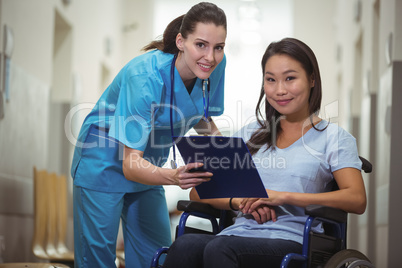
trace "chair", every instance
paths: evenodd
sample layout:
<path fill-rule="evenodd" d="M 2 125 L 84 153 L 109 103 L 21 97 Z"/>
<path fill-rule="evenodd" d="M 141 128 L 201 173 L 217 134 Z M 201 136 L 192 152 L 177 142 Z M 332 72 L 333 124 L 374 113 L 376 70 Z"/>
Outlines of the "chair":
<path fill-rule="evenodd" d="M 300 267 L 318 268 L 319 267 L 329 268 L 340 267 L 350 268 L 355 267 L 374 267 L 366 256 L 360 252 L 352 249 L 347 249 L 346 242 L 347 212 L 337 209 L 329 207 L 316 205 L 310 205 L 305 208 L 305 212 L 308 217 L 306 221 L 304 230 L 302 254 L 289 253 L 282 260 L 281 268 L 288 267 L 290 262 L 298 262 Z M 229 225 L 228 219 L 233 218 L 232 211 L 219 210 L 214 208 L 208 204 L 192 201 L 179 200 L 178 202 L 177 209 L 183 212 L 176 230 L 176 237 L 189 232 L 200 232 L 205 233 L 206 231 L 194 229 L 186 226 L 186 222 L 189 216 L 193 216 L 207 219 L 211 222 L 212 228 L 212 232 L 206 232 L 215 234 L 220 232 L 224 228 Z M 168 247 L 162 247 L 155 253 L 151 264 L 151 268 L 163 267 L 159 263 L 160 256 L 168 253 Z M 319 221 L 323 223 L 325 232 L 322 234 L 312 232 L 312 226 L 315 221 Z M 362 163 L 362 170 L 369 174 L 372 170 L 372 164 L 364 158 L 360 157 Z"/>
<path fill-rule="evenodd" d="M 59 176 L 55 173 L 49 173 L 45 170 L 38 170 L 34 166 L 34 234 L 32 242 L 32 248 L 34 255 L 38 258 L 52 262 L 65 264 L 72 267 L 74 263 L 74 253 L 67 248 L 65 242 L 67 230 L 67 185 L 66 178 L 63 174 Z"/>

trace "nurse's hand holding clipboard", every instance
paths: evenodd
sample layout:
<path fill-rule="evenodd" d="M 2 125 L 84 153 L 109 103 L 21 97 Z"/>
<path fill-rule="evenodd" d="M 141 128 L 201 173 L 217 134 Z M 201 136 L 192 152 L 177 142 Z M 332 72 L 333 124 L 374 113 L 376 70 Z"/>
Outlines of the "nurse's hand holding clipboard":
<path fill-rule="evenodd" d="M 176 170 L 177 185 L 181 187 L 183 189 L 188 189 L 196 186 L 204 182 L 206 182 L 210 180 L 213 175 L 211 172 L 203 171 L 198 171 L 192 172 L 193 169 L 201 168 L 204 165 L 201 163 L 190 163 L 186 165 L 178 168 Z"/>
<path fill-rule="evenodd" d="M 178 185 L 183 189 L 186 189 L 194 187 L 202 183 L 203 182 L 208 182 L 213 175 L 211 172 L 203 171 L 202 166 L 203 168 L 203 163 L 190 163 L 182 167 L 177 168 Z M 219 130 L 211 118 L 205 120 L 201 120 L 193 127 L 196 132 L 201 135 L 205 135 L 222 136 Z"/>
<path fill-rule="evenodd" d="M 188 172 L 192 169 L 202 167 L 203 163 L 190 163 L 184 166 L 182 166 L 176 169 L 170 169 L 158 167 L 152 164 L 143 158 L 143 152 L 138 150 L 132 149 L 126 146 L 124 149 L 123 172 L 126 178 L 148 185 L 176 185 L 184 189 L 192 188 L 204 182 L 209 181 L 213 174 L 210 172 Z"/>

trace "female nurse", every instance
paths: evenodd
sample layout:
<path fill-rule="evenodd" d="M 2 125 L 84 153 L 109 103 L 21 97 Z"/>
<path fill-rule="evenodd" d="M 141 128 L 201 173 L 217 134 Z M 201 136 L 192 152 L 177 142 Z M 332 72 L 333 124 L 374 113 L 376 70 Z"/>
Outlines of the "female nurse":
<path fill-rule="evenodd" d="M 75 261 L 76 267 L 115 267 L 116 243 L 120 220 L 123 228 L 126 267 L 148 267 L 156 249 L 171 244 L 170 225 L 163 185 L 177 185 L 184 189 L 190 188 L 210 179 L 213 174 L 206 172 L 191 173 L 187 171 L 203 165 L 199 163 L 192 163 L 176 168 L 161 168 L 167 160 L 173 137 L 185 134 L 190 128 L 194 128 L 199 134 L 220 134 L 211 117 L 221 115 L 223 111 L 225 60 L 224 49 L 227 30 L 225 13 L 214 4 L 202 2 L 192 7 L 188 13 L 173 20 L 166 28 L 162 40 L 153 41 L 143 49 L 148 52 L 131 60 L 117 75 L 98 101 L 83 123 L 75 149 L 71 173 L 74 180 L 74 227 Z"/>

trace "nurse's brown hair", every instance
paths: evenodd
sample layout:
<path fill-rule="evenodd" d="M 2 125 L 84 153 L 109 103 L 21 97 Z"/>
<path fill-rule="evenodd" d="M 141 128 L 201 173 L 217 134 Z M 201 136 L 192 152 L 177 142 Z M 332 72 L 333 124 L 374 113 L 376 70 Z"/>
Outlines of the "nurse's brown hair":
<path fill-rule="evenodd" d="M 174 54 L 180 52 L 176 45 L 176 37 L 179 32 L 185 38 L 187 38 L 189 34 L 193 33 L 198 22 L 207 24 L 212 23 L 218 26 L 223 26 L 226 32 L 227 28 L 226 16 L 223 10 L 218 7 L 214 4 L 206 2 L 202 2 L 196 5 L 195 5 L 184 15 L 182 15 L 172 21 L 166 28 L 163 34 L 163 38 L 160 40 L 155 40 L 150 43 L 141 50 L 147 51 L 154 49 L 158 49 L 164 52 Z"/>

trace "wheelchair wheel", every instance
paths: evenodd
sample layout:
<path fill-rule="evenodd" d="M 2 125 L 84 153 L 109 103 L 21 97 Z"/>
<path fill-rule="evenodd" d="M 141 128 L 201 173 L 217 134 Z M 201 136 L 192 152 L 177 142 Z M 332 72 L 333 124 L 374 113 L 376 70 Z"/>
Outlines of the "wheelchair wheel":
<path fill-rule="evenodd" d="M 375 267 L 365 255 L 358 251 L 350 249 L 345 249 L 347 250 L 342 250 L 338 252 L 330 258 L 324 267 L 327 268 L 353 268 L 357 267 L 366 268 L 375 268 Z"/>

